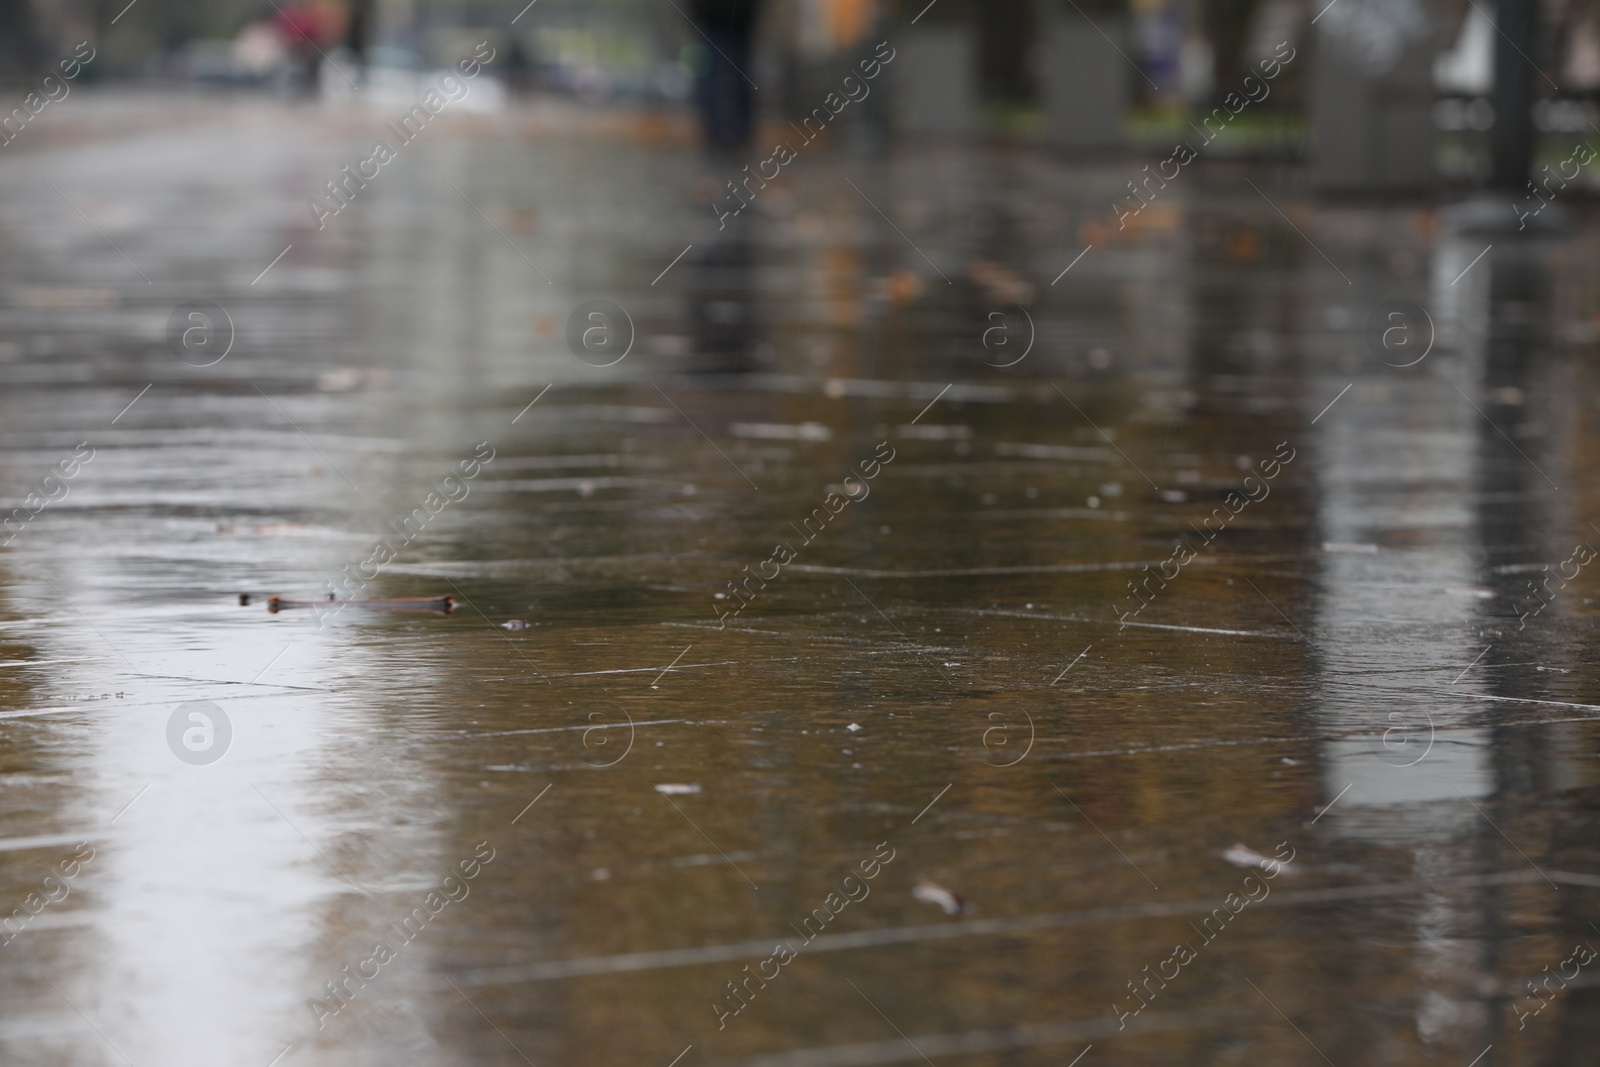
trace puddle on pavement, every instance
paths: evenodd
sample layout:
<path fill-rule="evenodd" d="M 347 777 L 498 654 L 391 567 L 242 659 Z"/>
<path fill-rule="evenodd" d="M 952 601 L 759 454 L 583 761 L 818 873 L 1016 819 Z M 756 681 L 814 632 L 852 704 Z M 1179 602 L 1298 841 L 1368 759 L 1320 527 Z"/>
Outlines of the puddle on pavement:
<path fill-rule="evenodd" d="M 1199 172 L 1156 223 L 1104 245 L 1052 286 L 1119 180 L 1113 166 L 910 147 L 874 164 L 819 153 L 730 237 L 694 202 L 695 156 L 623 137 L 553 138 L 486 121 L 417 148 L 383 188 L 319 234 L 297 199 L 347 143 L 339 125 L 256 104 L 222 102 L 169 129 L 39 151 L 7 163 L 0 458 L 10 500 L 77 455 L 65 492 L 14 532 L 1 577 L 0 913 L 13 914 L 0 959 L 6 1061 L 219 1064 L 547 1063 L 740 1064 L 782 1067 L 908 1062 L 1106 1063 L 1405 1062 L 1570 1062 L 1594 1040 L 1594 987 L 1576 978 L 1535 1018 L 1529 988 L 1598 933 L 1594 671 L 1585 659 L 1597 589 L 1573 545 L 1594 542 L 1593 242 L 1497 247 L 1452 289 L 1448 280 L 1482 245 L 1413 208 L 1305 207 L 1325 260 L 1227 172 Z M 174 360 L 162 341 L 172 307 L 188 299 L 226 306 L 238 333 L 226 361 L 200 369 Z M 1425 303 L 1437 317 L 1438 350 L 1403 369 L 1367 345 L 1370 313 L 1389 298 Z M 620 303 L 638 334 L 627 360 L 588 367 L 565 348 L 568 315 L 591 298 Z M 239 593 L 316 601 L 454 596 L 454 614 L 240 608 Z M 95 235 L 64 223 L 44 176 L 87 204 L 152 286 Z M 1294 860 L 1276 875 L 1223 858 L 1235 846 Z M 172 160 L 200 160 L 185 196 L 170 187 Z M 903 238 L 844 182 L 906 219 Z"/>

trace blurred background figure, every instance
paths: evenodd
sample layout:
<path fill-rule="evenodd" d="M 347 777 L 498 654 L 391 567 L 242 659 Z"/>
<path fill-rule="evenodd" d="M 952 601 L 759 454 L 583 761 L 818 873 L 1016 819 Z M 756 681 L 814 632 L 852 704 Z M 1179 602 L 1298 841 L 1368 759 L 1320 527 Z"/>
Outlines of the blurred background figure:
<path fill-rule="evenodd" d="M 32 74 L 40 59 L 40 50 L 32 7 L 30 0 L 0 0 L 0 77 L 7 81 L 22 81 Z"/>
<path fill-rule="evenodd" d="M 752 44 L 760 0 L 694 0 L 690 15 L 711 46 L 698 73 L 696 98 L 708 146 L 716 153 L 729 152 L 745 147 L 752 139 L 755 124 L 754 87 L 748 76 L 753 51 Z"/>
<path fill-rule="evenodd" d="M 273 24 L 291 58 L 292 88 L 300 92 L 313 92 L 318 85 L 318 73 L 327 48 L 338 39 L 344 19 L 340 10 L 332 4 L 298 0 L 278 5 Z"/>
<path fill-rule="evenodd" d="M 247 23 L 237 34 L 228 50 L 230 65 L 225 75 L 256 81 L 264 81 L 280 71 L 289 71 L 292 60 L 288 45 L 279 27 L 265 21 Z"/>
<path fill-rule="evenodd" d="M 364 70 L 366 65 L 373 36 L 376 0 L 351 0 L 344 32 L 344 45 L 350 52 L 357 66 Z"/>

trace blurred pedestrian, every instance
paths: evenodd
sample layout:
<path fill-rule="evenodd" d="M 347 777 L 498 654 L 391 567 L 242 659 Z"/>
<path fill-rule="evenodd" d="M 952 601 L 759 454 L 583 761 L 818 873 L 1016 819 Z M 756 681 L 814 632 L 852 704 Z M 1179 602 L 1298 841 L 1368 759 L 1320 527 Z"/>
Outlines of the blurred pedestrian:
<path fill-rule="evenodd" d="M 32 80 L 41 62 L 42 54 L 37 28 L 37 20 L 32 3 L 27 0 L 0 0 L 0 82 L 8 84 L 13 82 L 26 83 Z"/>
<path fill-rule="evenodd" d="M 315 91 L 324 47 L 329 44 L 337 32 L 337 16 L 322 5 L 301 0 L 291 0 L 277 7 L 273 23 L 292 59 L 294 87 L 300 91 Z"/>
<path fill-rule="evenodd" d="M 711 45 L 708 61 L 700 73 L 697 86 L 697 102 L 708 145 L 717 153 L 730 152 L 746 147 L 753 139 L 755 120 L 753 86 L 747 77 L 753 51 L 752 41 L 760 0 L 694 0 L 691 16 Z"/>
<path fill-rule="evenodd" d="M 351 0 L 347 13 L 344 40 L 345 46 L 352 55 L 358 68 L 364 72 L 367 66 L 369 49 L 372 43 L 375 15 L 375 0 Z"/>

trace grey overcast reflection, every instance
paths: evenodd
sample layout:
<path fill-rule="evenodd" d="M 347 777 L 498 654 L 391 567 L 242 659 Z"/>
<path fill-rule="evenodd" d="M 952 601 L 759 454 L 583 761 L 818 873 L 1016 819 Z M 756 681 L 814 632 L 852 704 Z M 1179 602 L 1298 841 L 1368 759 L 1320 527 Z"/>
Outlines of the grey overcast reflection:
<path fill-rule="evenodd" d="M 1587 1067 L 1600 1041 L 1600 0 L 0 0 L 0 1067 Z"/>

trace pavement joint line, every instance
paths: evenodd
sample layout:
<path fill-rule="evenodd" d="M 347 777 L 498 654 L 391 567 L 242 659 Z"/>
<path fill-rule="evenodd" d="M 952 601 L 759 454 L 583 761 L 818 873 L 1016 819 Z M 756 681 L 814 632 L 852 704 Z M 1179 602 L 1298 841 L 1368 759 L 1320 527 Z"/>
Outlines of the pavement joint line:
<path fill-rule="evenodd" d="M 446 577 L 445 582 L 450 585 L 463 602 L 469 606 L 491 625 L 526 664 L 548 684 L 553 685 L 551 681 L 522 651 L 504 630 L 494 624 L 492 620 L 473 602 L 468 600 L 456 584 Z"/>
<path fill-rule="evenodd" d="M 820 934 L 808 943 L 807 953 L 833 952 L 976 937 L 1007 937 L 1078 926 L 1133 922 L 1207 915 L 1217 904 L 1213 897 L 1104 907 L 1071 912 L 955 921 Z M 732 943 L 549 960 L 475 968 L 457 976 L 467 986 L 507 985 L 696 966 L 740 960 L 771 953 L 772 941 L 763 937 Z M 1317 907 L 1332 903 L 1381 899 L 1449 889 L 1467 889 L 1526 884 L 1540 880 L 1536 872 L 1520 869 L 1473 875 L 1274 891 L 1259 907 Z M 1600 891 L 1600 875 L 1555 870 L 1551 874 L 1564 885 Z"/>
<path fill-rule="evenodd" d="M 852 581 L 847 577 L 843 578 L 859 596 L 871 606 L 876 613 L 915 651 L 931 654 L 932 650 L 929 646 L 917 642 L 912 639 L 902 630 Z M 944 662 L 941 656 L 934 656 L 934 663 L 947 674 L 950 664 Z"/>
<path fill-rule="evenodd" d="M 633 673 L 646 673 L 658 670 L 654 665 L 635 668 L 620 668 L 592 671 L 570 672 L 555 672 L 552 677 L 568 678 L 595 677 Z M 738 665 L 740 661 L 733 660 L 685 664 L 683 669 L 726 665 Z M 484 680 L 503 681 L 511 681 L 520 680 L 520 676 L 502 676 Z M 692 628 L 703 628 L 695 624 L 667 622 L 662 624 Z M 709 623 L 704 628 L 710 629 Z"/>
<path fill-rule="evenodd" d="M 656 688 L 660 678 L 673 669 L 676 665 L 693 646 L 691 644 L 682 652 L 665 668 L 656 676 L 651 685 L 652 689 Z"/>
<path fill-rule="evenodd" d="M 1031 1047 L 1070 1044 L 1086 1039 L 1111 1040 L 1121 1032 L 1103 1015 L 1046 1023 L 1015 1023 L 949 1033 L 926 1033 L 917 1035 L 918 1046 L 939 1057 L 962 1061 L 979 1054 Z M 891 1040 L 807 1048 L 749 1056 L 733 1061 L 730 1067 L 838 1067 L 842 1065 L 888 1064 L 917 1061 L 920 1054 L 896 1038 Z M 1237 1008 L 1152 1012 L 1140 1017 L 1139 1032 L 1145 1035 L 1158 1032 L 1207 1030 L 1248 1025 L 1246 1013 Z"/>
<path fill-rule="evenodd" d="M 1282 617 L 1308 645 L 1312 644 L 1309 640 L 1292 620 L 1285 614 L 1246 576 L 1244 579 L 1249 586 Z"/>
<path fill-rule="evenodd" d="M 445 736 L 441 740 L 476 740 L 561 732 L 587 731 L 595 729 L 606 729 L 621 728 L 623 724 L 599 724 L 601 725 L 551 727 L 495 732 L 480 734 L 462 733 L 453 737 Z M 635 728 L 658 725 L 681 724 L 703 724 L 698 721 L 685 719 L 670 719 L 668 720 L 643 720 L 630 724 Z"/>
<path fill-rule="evenodd" d="M 83 842 L 96 842 L 104 839 L 104 835 L 91 832 L 73 832 L 10 838 L 0 838 L 0 852 L 29 851 L 39 849 L 51 849 Z"/>
<path fill-rule="evenodd" d="M 1068 752 L 1040 758 L 1052 762 L 1076 759 L 1116 756 L 1140 756 L 1155 753 L 1205 750 L 1209 748 L 1320 743 L 1327 741 L 1375 741 L 1372 729 L 1354 728 L 1341 732 L 1256 737 L 1243 739 L 1209 739 L 1173 744 Z M 1498 723 L 1499 728 L 1536 727 L 1575 722 L 1586 723 L 1600 722 L 1600 717 L 1589 715 L 1556 719 Z M 1561 705 L 1561 702 L 1535 701 L 1518 698 L 1505 698 L 1479 694 L 1460 694 L 1492 702 L 1502 700 Z M 1399 690 L 1392 687 L 1360 686 L 1355 687 L 1390 692 L 1430 692 L 1426 690 Z M 1481 729 L 1476 724 L 1445 728 L 1445 734 Z"/>

